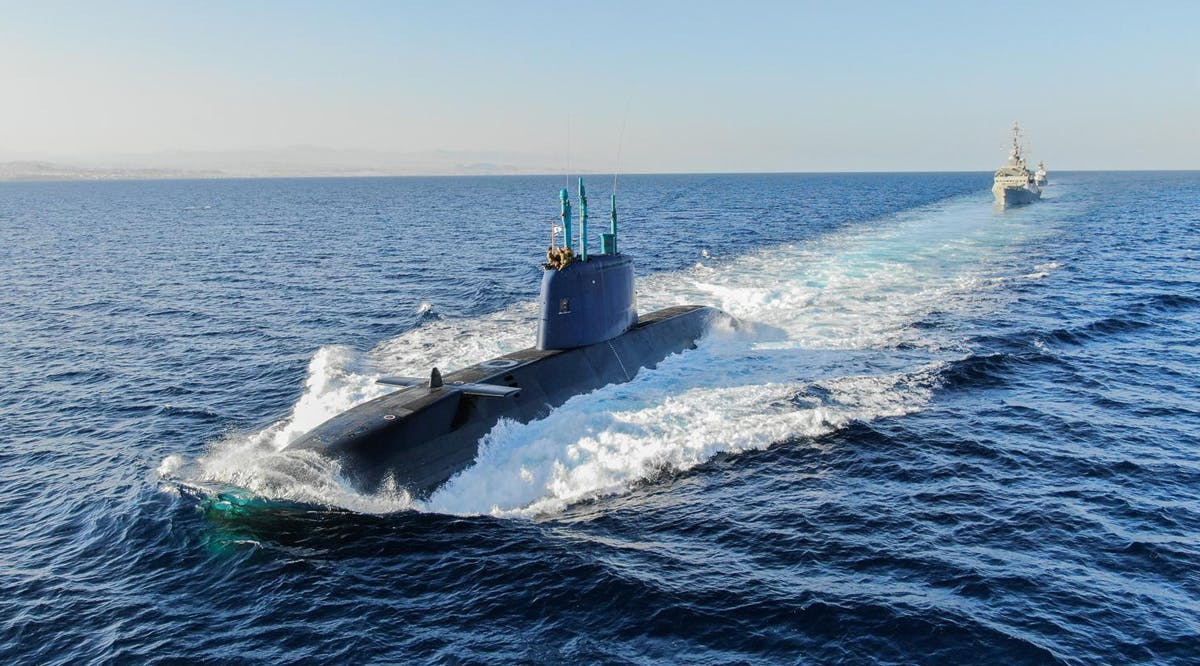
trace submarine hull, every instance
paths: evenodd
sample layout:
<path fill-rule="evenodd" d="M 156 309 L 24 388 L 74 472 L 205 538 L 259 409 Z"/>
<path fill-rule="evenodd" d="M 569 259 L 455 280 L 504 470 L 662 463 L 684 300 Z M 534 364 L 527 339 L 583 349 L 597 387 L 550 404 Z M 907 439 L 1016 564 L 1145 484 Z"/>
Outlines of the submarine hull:
<path fill-rule="evenodd" d="M 610 384 L 630 381 L 641 368 L 653 368 L 668 355 L 692 348 L 714 320 L 728 315 L 708 306 L 676 306 L 642 316 L 630 330 L 609 340 L 569 349 L 525 349 L 447 374 L 441 386 L 410 386 L 362 404 L 332 418 L 290 445 L 290 450 L 312 449 L 340 462 L 344 476 L 360 490 L 372 493 L 388 480 L 421 500 L 475 460 L 480 440 L 503 417 L 524 423 L 543 418 L 570 398 Z M 473 384 L 516 388 L 507 396 L 481 395 L 465 389 Z"/>

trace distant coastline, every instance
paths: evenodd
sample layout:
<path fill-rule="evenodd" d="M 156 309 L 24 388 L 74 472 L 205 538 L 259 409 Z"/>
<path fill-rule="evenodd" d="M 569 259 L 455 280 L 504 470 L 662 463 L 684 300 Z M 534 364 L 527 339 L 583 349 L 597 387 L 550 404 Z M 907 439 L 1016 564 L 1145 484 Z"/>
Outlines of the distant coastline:
<path fill-rule="evenodd" d="M 0 181 L 135 180 L 205 178 L 373 177 L 439 175 L 519 175 L 533 173 L 557 173 L 559 160 L 546 156 L 503 151 L 458 151 L 438 150 L 406 153 L 385 151 L 328 149 L 314 146 L 293 146 L 281 149 L 216 151 L 179 151 L 94 157 L 6 154 L 0 150 Z"/>
<path fill-rule="evenodd" d="M 489 164 L 465 165 L 456 168 L 421 170 L 395 170 L 365 167 L 298 168 L 287 169 L 281 168 L 189 169 L 146 167 L 89 167 L 36 160 L 0 162 L 0 182 L 136 180 L 272 178 L 337 177 L 374 177 L 452 175 L 523 175 L 522 171 Z"/>
<path fill-rule="evenodd" d="M 220 171 L 197 171 L 174 169 L 144 168 L 88 168 L 35 160 L 20 160 L 22 161 L 0 162 L 0 181 L 68 181 L 91 180 L 149 180 L 191 178 L 216 178 L 227 177 Z"/>

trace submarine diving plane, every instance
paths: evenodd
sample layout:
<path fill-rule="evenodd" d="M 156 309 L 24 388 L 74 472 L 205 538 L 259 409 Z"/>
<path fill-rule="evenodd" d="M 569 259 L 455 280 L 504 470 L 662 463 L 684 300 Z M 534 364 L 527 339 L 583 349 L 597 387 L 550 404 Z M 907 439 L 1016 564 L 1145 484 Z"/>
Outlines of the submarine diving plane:
<path fill-rule="evenodd" d="M 579 242 L 573 242 L 572 206 L 566 188 L 560 192 L 563 246 L 552 240 L 540 285 L 540 317 L 535 346 L 442 375 L 436 367 L 425 378 L 383 377 L 378 382 L 400 388 L 335 416 L 289 445 L 290 450 L 312 450 L 337 461 L 348 481 L 362 491 L 373 492 L 389 480 L 415 498 L 423 499 L 475 460 L 481 438 L 503 417 L 525 423 L 543 418 L 570 398 L 610 384 L 630 381 L 642 368 L 652 368 L 669 355 L 692 348 L 714 320 L 729 316 L 710 306 L 674 306 L 639 316 L 636 310 L 633 259 L 618 250 L 616 201 L 613 194 L 609 231 L 601 234 L 601 252 L 589 255 L 587 199 L 583 179 L 579 180 Z"/>

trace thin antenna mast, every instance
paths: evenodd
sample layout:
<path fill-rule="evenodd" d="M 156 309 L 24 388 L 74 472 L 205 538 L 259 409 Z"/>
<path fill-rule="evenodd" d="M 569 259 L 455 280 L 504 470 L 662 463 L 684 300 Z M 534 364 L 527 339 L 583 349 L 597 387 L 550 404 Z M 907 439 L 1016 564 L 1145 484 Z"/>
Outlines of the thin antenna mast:
<path fill-rule="evenodd" d="M 613 185 L 612 192 L 614 196 L 617 190 L 618 180 L 618 176 L 620 172 L 620 164 L 623 145 L 623 139 L 625 132 L 631 100 L 631 95 L 627 100 L 625 107 L 618 143 L 616 162 L 614 166 Z"/>
<path fill-rule="evenodd" d="M 624 137 L 631 100 L 631 95 L 627 100 L 623 116 L 617 151 L 616 162 L 614 166 L 613 181 L 611 196 L 610 219 L 610 228 L 608 234 L 602 234 L 602 251 L 608 254 L 617 254 L 617 232 L 618 224 L 617 220 L 616 195 L 620 170 L 620 163 Z"/>

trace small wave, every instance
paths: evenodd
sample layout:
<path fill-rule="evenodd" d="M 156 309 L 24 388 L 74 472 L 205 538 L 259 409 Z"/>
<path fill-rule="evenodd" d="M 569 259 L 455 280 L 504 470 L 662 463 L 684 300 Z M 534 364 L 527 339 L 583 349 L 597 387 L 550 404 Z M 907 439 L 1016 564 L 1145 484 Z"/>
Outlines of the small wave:
<path fill-rule="evenodd" d="M 1140 296 L 1142 307 L 1153 309 L 1165 312 L 1172 312 L 1200 307 L 1200 298 L 1180 293 L 1153 293 Z"/>
<path fill-rule="evenodd" d="M 1151 326 L 1150 322 L 1138 318 L 1128 317 L 1108 317 L 1088 324 L 1081 331 L 1090 336 L 1098 334 L 1103 336 L 1134 331 Z"/>
<path fill-rule="evenodd" d="M 201 407 L 191 407 L 168 404 L 160 406 L 155 412 L 155 414 L 172 416 L 173 417 L 195 417 L 205 419 L 215 419 L 219 417 L 219 413 L 209 408 Z"/>
<path fill-rule="evenodd" d="M 1054 343 L 1073 346 L 1082 346 L 1094 341 L 1147 328 L 1153 324 L 1144 320 L 1126 316 L 1102 318 L 1077 327 L 1052 329 L 1039 336 Z"/>
<path fill-rule="evenodd" d="M 942 387 L 946 389 L 973 388 L 1002 385 L 1005 377 L 1012 369 L 1012 357 L 1006 354 L 995 353 L 993 354 L 973 355 L 948 363 L 942 374 Z"/>

